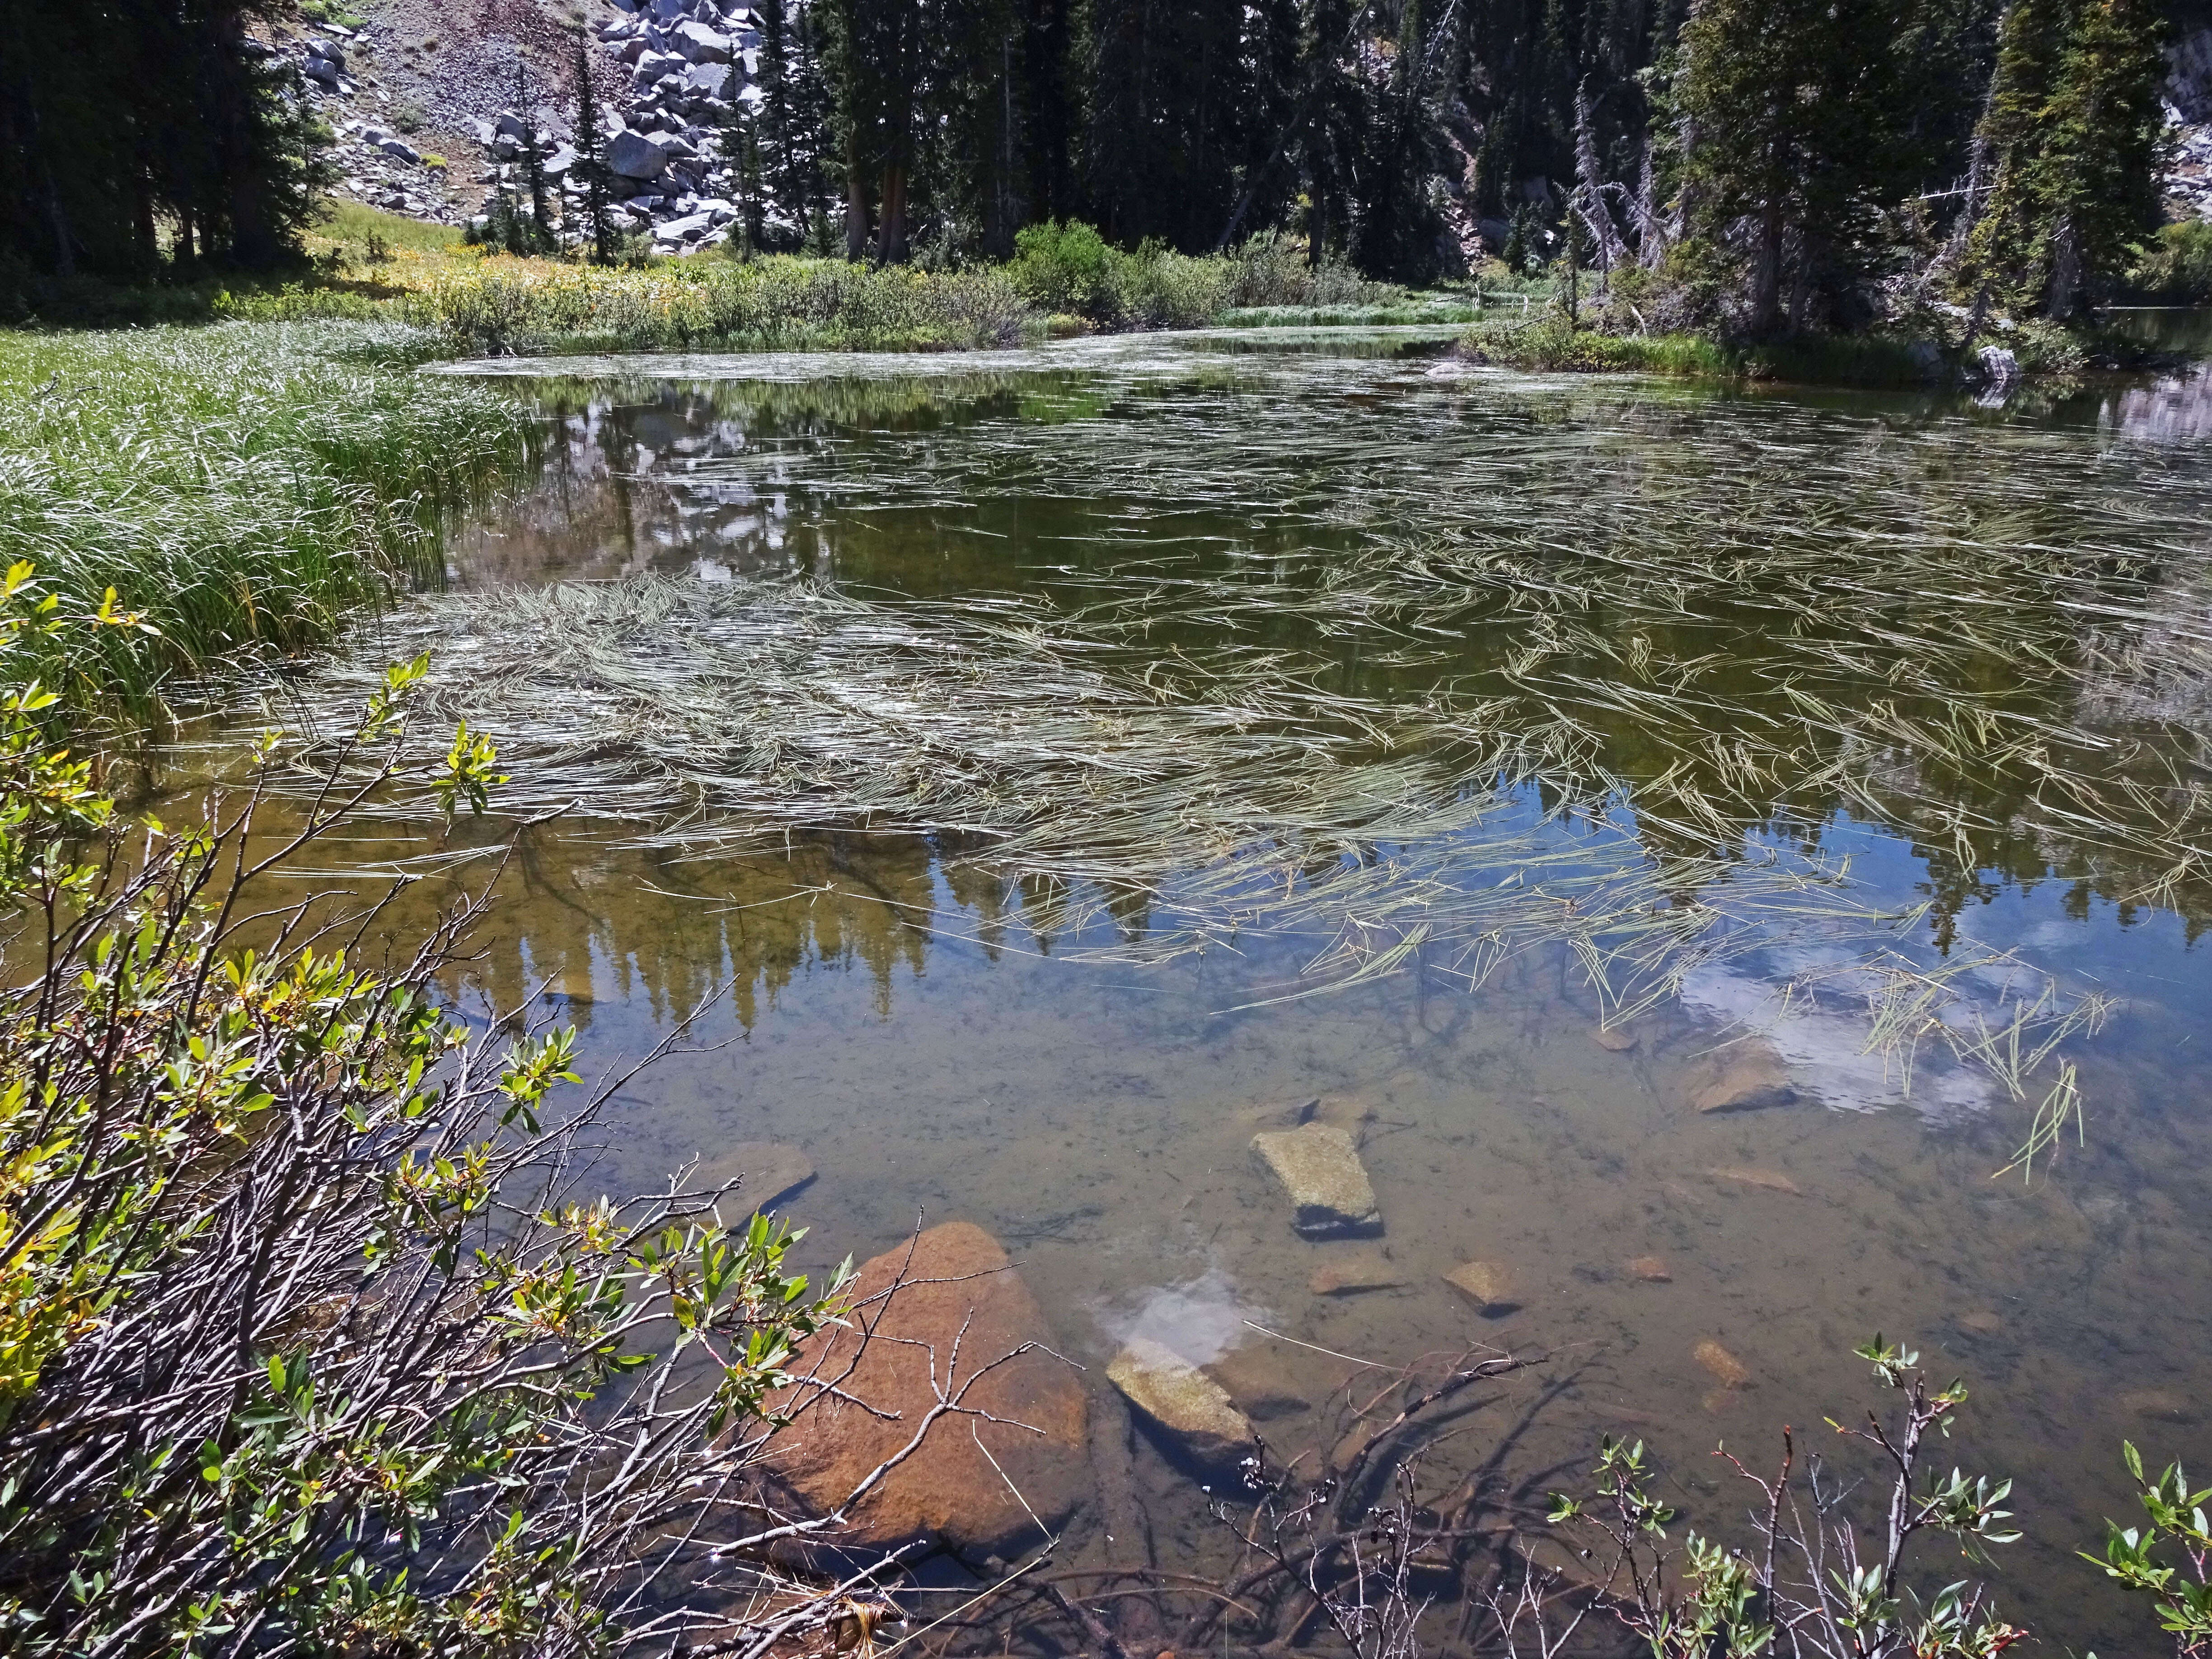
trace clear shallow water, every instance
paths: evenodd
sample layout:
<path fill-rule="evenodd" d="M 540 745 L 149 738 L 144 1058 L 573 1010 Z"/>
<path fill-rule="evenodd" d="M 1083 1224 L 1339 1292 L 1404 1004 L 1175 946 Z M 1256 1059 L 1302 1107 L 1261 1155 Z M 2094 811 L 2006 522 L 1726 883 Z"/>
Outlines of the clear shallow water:
<path fill-rule="evenodd" d="M 553 422 L 544 473 L 525 496 L 455 536 L 451 608 L 513 586 L 654 572 L 720 589 L 806 577 L 887 608 L 1012 592 L 1063 616 L 1112 613 L 1116 664 L 1250 646 L 1297 653 L 1309 684 L 1400 715 L 1433 747 L 1432 717 L 1537 744 L 1492 814 L 1442 841 L 1346 850 L 1354 866 L 1438 882 L 1435 909 L 1532 882 L 1539 857 L 1635 873 L 1696 852 L 1698 890 L 1733 942 L 1680 968 L 1610 1050 L 1584 962 L 1516 908 L 1509 950 L 1468 954 L 1480 926 L 1413 941 L 1389 972 L 1295 1000 L 1358 907 L 1234 920 L 1194 902 L 1204 950 L 1146 951 L 1176 908 L 1160 898 L 1076 909 L 947 836 L 827 830 L 775 850 L 637 846 L 637 827 L 584 821 L 531 830 L 485 941 L 482 988 L 508 1005 L 544 983 L 608 1059 L 641 1050 L 714 985 L 731 986 L 683 1054 L 637 1081 L 610 1139 L 610 1179 L 641 1183 L 733 1140 L 790 1141 L 821 1171 L 793 1205 L 822 1264 L 888 1248 L 924 1217 L 975 1220 L 1005 1241 L 1091 1383 L 1121 1338 L 1145 1334 L 1316 1409 L 1349 1369 L 1285 1340 L 1395 1364 L 1478 1341 L 1550 1352 L 1575 1377 L 1512 1454 L 1517 1471 L 1582 1462 L 1608 1429 L 1654 1443 L 1686 1509 L 1723 1524 L 1739 1510 L 1706 1455 L 1717 1437 L 1747 1449 L 1870 1398 L 1850 1346 L 1880 1328 L 1975 1389 L 1960 1459 L 2014 1474 L 2029 1542 L 2007 1553 L 2000 1595 L 2058 1650 L 2141 1650 L 2149 1639 L 2070 1560 L 2124 1505 L 2122 1437 L 2156 1460 L 2197 1452 L 2212 1413 L 2208 981 L 2202 872 L 2155 884 L 2196 837 L 2211 481 L 2195 445 L 2207 398 L 2197 381 L 2091 387 L 1996 410 L 1939 398 L 1702 391 L 1469 371 L 1419 343 L 1304 339 L 1112 343 L 981 358 L 700 361 L 520 385 Z M 1949 978 L 1946 1019 L 2002 1022 L 2027 993 L 2118 1000 L 2103 1030 L 2065 1038 L 2087 1106 L 2087 1139 L 2033 1182 L 1990 1176 L 2020 1144 L 2032 1105 L 1929 1042 L 1912 1073 L 1869 1048 L 1869 950 Z M 1248 1149 L 1258 1108 L 1322 1093 L 1372 1109 L 1363 1148 L 1405 1287 L 1331 1299 L 1307 1281 L 1340 1247 L 1302 1242 Z M 1708 1116 L 1690 1108 L 1707 1054 L 1748 1028 L 1775 1047 L 1801 1092 L 1791 1106 Z M 1132 1470 L 1162 1565 L 1206 1565 L 1222 1553 L 1193 1483 L 1139 1437 Z M 1522 1307 L 1479 1318 L 1437 1277 L 1472 1256 L 1511 1264 Z M 2034 732 L 2112 801 L 2099 823 L 2007 744 Z M 1730 746 L 1811 696 L 1830 712 L 1735 775 Z M 1286 1455 L 1321 1431 L 1321 1411 L 1286 1409 L 1265 1426 Z M 1751 1385 L 1725 1389 L 1694 1356 L 1711 1338 L 1743 1361 Z M 1937 753 L 1967 708 L 2012 733 Z M 1732 841 L 1686 811 L 1685 776 L 1717 799 Z M 1625 1264 L 1656 1254 L 1672 1282 L 1643 1282 Z M 1569 599 L 1522 604 L 1550 571 Z"/>

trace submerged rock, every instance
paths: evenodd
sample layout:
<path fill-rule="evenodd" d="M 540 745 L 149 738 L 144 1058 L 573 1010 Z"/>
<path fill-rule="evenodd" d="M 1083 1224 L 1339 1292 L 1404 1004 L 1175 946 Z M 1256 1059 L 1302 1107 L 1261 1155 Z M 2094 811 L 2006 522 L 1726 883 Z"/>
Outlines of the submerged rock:
<path fill-rule="evenodd" d="M 2197 1419 L 2200 1412 L 2193 1401 L 2172 1390 L 2160 1389 L 2145 1389 L 2125 1392 L 2119 1396 L 2119 1405 L 2133 1414 L 2150 1419 L 2191 1424 Z"/>
<path fill-rule="evenodd" d="M 1231 1465 L 1251 1451 L 1255 1436 L 1251 1424 L 1218 1382 L 1161 1344 L 1135 1337 L 1109 1362 L 1105 1374 L 1141 1419 L 1194 1461 L 1213 1466 Z"/>
<path fill-rule="evenodd" d="M 1476 1259 L 1462 1264 L 1443 1275 L 1444 1281 L 1468 1300 L 1479 1313 L 1489 1317 L 1499 1316 L 1521 1306 L 1514 1273 L 1506 1265 Z"/>
<path fill-rule="evenodd" d="M 1593 1030 L 1593 1039 L 1601 1047 L 1613 1053 L 1628 1053 L 1638 1046 L 1638 1039 L 1637 1034 L 1619 1027 L 1600 1026 Z"/>
<path fill-rule="evenodd" d="M 1249 1419 L 1257 1423 L 1310 1412 L 1316 1381 L 1309 1352 L 1272 1342 L 1235 1348 L 1201 1368 L 1227 1391 L 1233 1403 Z M 1326 1392 L 1329 1383 L 1322 1382 L 1320 1391 Z"/>
<path fill-rule="evenodd" d="M 1796 1100 L 1797 1092 L 1785 1061 L 1772 1048 L 1762 1046 L 1732 1048 L 1722 1060 L 1717 1077 L 1696 1092 L 1692 1103 L 1700 1114 L 1755 1109 L 1787 1104 Z"/>
<path fill-rule="evenodd" d="M 1655 1255 L 1644 1255 L 1629 1261 L 1626 1265 L 1630 1275 L 1641 1281 L 1650 1283 L 1667 1283 L 1672 1281 L 1672 1274 L 1664 1261 Z"/>
<path fill-rule="evenodd" d="M 1041 1346 L 1051 1339 L 1042 1309 L 995 1239 L 971 1223 L 939 1225 L 864 1264 L 856 1276 L 851 1328 L 826 1329 L 805 1346 L 789 1369 L 799 1376 L 837 1378 L 846 1399 L 824 1395 L 806 1405 L 811 1391 L 800 1383 L 775 1399 L 776 1410 L 805 1409 L 769 1444 L 770 1476 L 802 1512 L 818 1516 L 835 1511 L 869 1474 L 910 1443 L 941 1397 L 959 1394 L 968 1413 L 945 1413 L 930 1423 L 920 1447 L 846 1514 L 847 1525 L 823 1542 L 872 1555 L 922 1540 L 1008 1559 L 1036 1539 L 1037 1521 L 1056 1530 L 1078 1507 L 1088 1488 L 1087 1398 L 1072 1367 Z M 1028 1344 L 1042 1345 L 980 1376 L 986 1367 Z"/>
<path fill-rule="evenodd" d="M 1329 1260 L 1316 1268 L 1309 1280 L 1310 1290 L 1318 1296 L 1345 1296 L 1379 1290 L 1399 1288 L 1409 1282 L 1407 1273 L 1380 1250 L 1370 1249 Z"/>
<path fill-rule="evenodd" d="M 1334 1126 L 1359 1139 L 1366 1126 L 1380 1115 L 1374 1106 L 1358 1096 L 1324 1096 L 1295 1099 L 1244 1109 L 1237 1115 L 1239 1121 L 1261 1130 L 1277 1131 L 1291 1130 L 1314 1121 Z"/>
<path fill-rule="evenodd" d="M 1741 1389 L 1750 1382 L 1751 1374 L 1741 1361 L 1716 1340 L 1709 1338 L 1699 1340 L 1693 1351 L 1693 1356 L 1698 1364 L 1729 1389 Z"/>
<path fill-rule="evenodd" d="M 815 1179 L 817 1171 L 808 1157 L 798 1147 L 771 1142 L 740 1142 L 728 1147 L 712 1160 L 704 1161 L 687 1185 L 693 1188 L 712 1188 L 734 1178 L 741 1182 L 737 1190 L 717 1202 L 717 1212 L 724 1226 L 736 1226 L 756 1212 L 771 1209 Z"/>
<path fill-rule="evenodd" d="M 1714 1179 L 1791 1195 L 1802 1195 L 1802 1190 L 1790 1176 L 1779 1171 L 1749 1166 L 1727 1166 L 1712 1168 L 1709 1173 Z"/>
<path fill-rule="evenodd" d="M 1367 1236 L 1382 1233 L 1382 1224 L 1370 1179 L 1359 1159 L 1352 1135 L 1330 1123 L 1309 1122 L 1291 1130 L 1256 1134 L 1251 1143 L 1254 1152 L 1280 1182 L 1295 1206 L 1292 1224 L 1300 1234 L 1310 1237 Z"/>
<path fill-rule="evenodd" d="M 1296 1128 L 1311 1121 L 1322 1103 L 1319 1096 L 1285 1101 L 1277 1101 L 1240 1109 L 1237 1115 L 1237 1120 L 1263 1131 L 1282 1131 Z"/>

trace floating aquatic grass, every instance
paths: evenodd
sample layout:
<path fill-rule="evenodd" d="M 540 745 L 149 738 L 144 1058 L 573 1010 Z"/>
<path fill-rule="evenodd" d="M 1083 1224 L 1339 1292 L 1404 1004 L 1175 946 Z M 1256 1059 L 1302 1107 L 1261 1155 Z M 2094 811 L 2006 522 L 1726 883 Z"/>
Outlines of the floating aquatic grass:
<path fill-rule="evenodd" d="M 832 580 L 633 581 L 445 600 L 398 617 L 383 652 L 433 651 L 435 698 L 496 736 L 534 813 L 574 801 L 671 854 L 704 856 L 817 831 L 930 836 L 951 866 L 1021 890 L 1024 921 L 1069 954 L 1126 960 L 1287 944 L 1299 968 L 1254 996 L 1303 995 L 1411 969 L 1474 983 L 1527 950 L 1569 949 L 1616 1018 L 1674 994 L 1698 969 L 1756 951 L 1804 998 L 1863 1005 L 1868 1039 L 1909 1089 L 1917 1054 L 1939 1051 L 2029 1105 L 2106 1008 L 1972 938 L 1972 901 L 1997 881 L 2061 880 L 2090 895 L 2212 921 L 2212 582 L 2203 550 L 2212 492 L 2179 457 L 2049 430 L 1765 404 L 1500 382 L 1453 365 L 1227 358 L 1205 346 L 1086 345 L 940 377 L 953 428 L 914 415 L 925 378 L 876 388 L 860 370 L 820 386 L 694 387 L 652 410 L 656 429 L 752 431 L 724 452 L 702 442 L 633 477 L 681 502 L 794 498 L 773 567 L 904 574 L 899 547 L 986 548 L 1006 590 L 933 600 Z M 1854 878 L 1855 823 L 1903 839 L 1928 872 L 1922 896 Z M 359 689 L 335 672 L 299 688 L 311 710 L 349 703 Z M 2079 1111 L 2062 1087 L 2038 1122 Z"/>
<path fill-rule="evenodd" d="M 1353 986 L 1413 964 L 1474 987 L 1520 952 L 1567 943 L 1617 1018 L 1656 1003 L 1698 967 L 1793 936 L 1892 939 L 1898 926 L 1810 857 L 1747 857 L 1743 845 L 1670 849 L 1638 830 L 1632 813 L 1541 809 L 1545 774 L 1571 752 L 1492 721 L 1503 708 L 1438 704 L 1422 712 L 1324 690 L 1325 663 L 1267 648 L 1163 654 L 1146 660 L 1111 629 L 1082 630 L 1038 601 L 1012 597 L 899 605 L 804 584 L 715 585 L 647 580 L 441 599 L 395 617 L 386 649 L 433 654 L 428 717 L 464 718 L 495 736 L 515 778 L 505 805 L 523 817 L 571 807 L 637 825 L 634 839 L 694 860 L 720 857 L 818 831 L 931 835 L 947 860 L 1023 888 L 1026 925 L 1077 959 L 1157 961 L 1261 940 L 1304 945 L 1303 971 L 1263 1000 Z M 2075 1008 L 2048 997 L 2010 999 L 2006 1017 L 2045 1033 L 2079 1024 Z M 331 671 L 304 688 L 311 710 L 336 714 L 356 695 L 358 671 Z M 319 775 L 312 743 L 297 757 L 303 782 Z"/>

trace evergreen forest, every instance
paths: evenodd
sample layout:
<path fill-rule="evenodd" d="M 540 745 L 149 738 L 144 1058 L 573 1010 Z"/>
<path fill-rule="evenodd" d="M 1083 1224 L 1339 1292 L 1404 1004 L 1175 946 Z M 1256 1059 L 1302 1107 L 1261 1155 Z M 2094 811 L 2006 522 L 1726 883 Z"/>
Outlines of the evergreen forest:
<path fill-rule="evenodd" d="M 1500 256 L 1513 274 L 1590 272 L 1607 294 L 1622 277 L 1642 326 L 1768 335 L 1863 326 L 1902 298 L 2069 319 L 2106 295 L 2158 224 L 2166 128 L 2161 46 L 2191 19 L 2145 0 L 757 0 L 759 99 L 730 141 L 757 187 L 749 214 L 764 246 L 940 266 L 1011 257 L 1025 227 L 1081 221 L 1117 246 L 1206 254 L 1271 232 L 1376 278 L 1417 285 L 1464 276 Z M 141 276 L 197 260 L 263 269 L 283 261 L 313 216 L 320 135 L 284 64 L 252 38 L 270 0 L 4 0 L 0 25 L 0 236 L 14 259 L 47 272 Z"/>

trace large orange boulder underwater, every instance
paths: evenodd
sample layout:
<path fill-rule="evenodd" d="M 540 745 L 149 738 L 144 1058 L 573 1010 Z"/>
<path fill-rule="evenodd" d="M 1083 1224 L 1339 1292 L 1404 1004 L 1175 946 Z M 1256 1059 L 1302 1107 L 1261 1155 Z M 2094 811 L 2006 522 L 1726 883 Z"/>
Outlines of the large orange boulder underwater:
<path fill-rule="evenodd" d="M 940 1224 L 867 1261 L 858 1272 L 847 1327 L 827 1328 L 805 1346 L 791 1370 L 807 1379 L 776 1403 L 790 1411 L 829 1382 L 838 1391 L 815 1398 L 768 1445 L 769 1476 L 800 1512 L 817 1518 L 835 1512 L 869 1475 L 922 1432 L 921 1443 L 866 1496 L 845 1509 L 843 1524 L 821 1535 L 822 1543 L 866 1555 L 915 1545 L 909 1560 L 940 1545 L 974 1557 L 1012 1557 L 1044 1540 L 1040 1526 L 1057 1533 L 1088 1495 L 1087 1398 L 1075 1367 L 1046 1349 L 1052 1339 L 1042 1310 L 997 1240 L 972 1223 Z M 930 1419 L 932 1410 L 957 1399 L 959 1407 Z"/>

